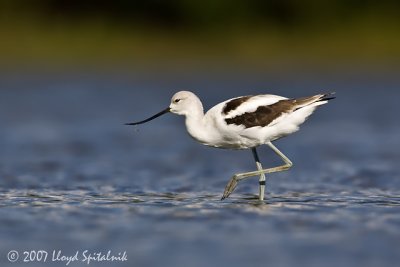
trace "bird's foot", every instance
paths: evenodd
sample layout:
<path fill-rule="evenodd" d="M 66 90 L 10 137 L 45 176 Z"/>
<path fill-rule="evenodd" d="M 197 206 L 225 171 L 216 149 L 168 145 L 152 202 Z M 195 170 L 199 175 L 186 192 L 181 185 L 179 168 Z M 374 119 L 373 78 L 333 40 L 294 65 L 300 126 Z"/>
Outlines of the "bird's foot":
<path fill-rule="evenodd" d="M 237 179 L 236 176 L 233 176 L 232 178 L 226 186 L 222 197 L 221 200 L 223 200 L 228 197 L 229 197 L 230 194 L 234 191 L 236 187 L 238 182 L 237 183 Z"/>

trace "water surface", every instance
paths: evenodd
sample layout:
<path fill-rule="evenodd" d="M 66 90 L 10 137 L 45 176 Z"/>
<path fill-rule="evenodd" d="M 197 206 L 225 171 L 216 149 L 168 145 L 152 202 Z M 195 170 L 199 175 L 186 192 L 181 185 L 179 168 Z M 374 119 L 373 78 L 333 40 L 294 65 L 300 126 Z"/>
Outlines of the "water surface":
<path fill-rule="evenodd" d="M 400 159 L 400 125 L 397 121 L 400 82 L 394 74 L 337 74 L 316 76 L 310 73 L 294 74 L 255 74 L 232 72 L 214 74 L 202 73 L 181 76 L 160 74 L 149 75 L 133 72 L 119 74 L 55 74 L 42 73 L 4 74 L 1 80 L 0 117 L 2 124 L 0 135 L 0 261 L 2 266 L 27 266 L 20 260 L 12 264 L 6 258 L 8 251 L 59 250 L 68 255 L 87 250 L 94 252 L 127 252 L 128 262 L 91 262 L 91 266 L 302 266 L 396 266 L 400 259 L 400 174 L 398 166 Z M 300 132 L 275 143 L 295 164 L 290 171 L 267 176 L 267 199 L 261 203 L 257 200 L 257 179 L 242 181 L 230 198 L 220 202 L 223 189 L 233 173 L 255 169 L 250 151 L 215 150 L 197 144 L 186 134 L 182 117 L 167 115 L 141 127 L 126 127 L 123 123 L 148 117 L 166 107 L 172 94 L 179 89 L 191 89 L 201 97 L 207 109 L 218 102 L 234 96 L 261 93 L 272 93 L 295 97 L 336 90 L 338 98 L 321 108 L 305 123 Z M 264 166 L 274 166 L 281 163 L 266 147 L 259 150 Z M 37 266 L 66 266 L 63 262 L 48 262 Z M 69 266 L 85 266 L 83 262 L 72 262 Z"/>

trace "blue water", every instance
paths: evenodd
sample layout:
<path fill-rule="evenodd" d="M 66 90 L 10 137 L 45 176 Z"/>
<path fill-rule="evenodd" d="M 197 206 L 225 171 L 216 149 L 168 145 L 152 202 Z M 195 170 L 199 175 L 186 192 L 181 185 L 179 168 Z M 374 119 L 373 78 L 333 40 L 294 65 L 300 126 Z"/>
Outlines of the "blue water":
<path fill-rule="evenodd" d="M 91 262 L 90 266 L 357 266 L 397 266 L 400 259 L 400 126 L 399 119 L 400 80 L 395 72 L 310 72 L 292 73 L 278 72 L 252 73 L 239 71 L 184 73 L 151 73 L 125 70 L 124 72 L 86 72 L 64 73 L 48 72 L 0 73 L 0 266 L 65 266 L 66 262 L 51 260 L 52 251 L 61 251 L 63 255 L 72 255 L 79 251 L 79 261 L 70 262 L 69 266 L 88 266 L 82 259 L 83 251 L 119 254 L 126 251 L 128 261 L 114 262 Z M 321 92 L 337 91 L 337 98 L 321 108 L 305 123 L 300 131 L 275 143 L 295 164 L 291 171 L 268 175 L 266 199 L 264 203 L 257 202 L 258 178 L 243 181 L 227 200 L 219 201 L 225 186 L 233 173 L 256 169 L 250 151 L 233 151 L 208 148 L 196 143 L 187 135 L 182 118 L 171 114 L 139 127 L 127 127 L 123 123 L 143 119 L 165 108 L 174 92 L 181 89 L 192 89 L 203 101 L 206 109 L 219 102 L 235 96 L 262 93 L 272 93 L 292 97 L 306 96 Z M 258 149 L 264 166 L 277 166 L 280 160 L 266 147 Z M 24 251 L 47 251 L 47 261 L 24 263 Z M 6 258 L 10 250 L 19 252 L 19 259 L 12 263 Z"/>

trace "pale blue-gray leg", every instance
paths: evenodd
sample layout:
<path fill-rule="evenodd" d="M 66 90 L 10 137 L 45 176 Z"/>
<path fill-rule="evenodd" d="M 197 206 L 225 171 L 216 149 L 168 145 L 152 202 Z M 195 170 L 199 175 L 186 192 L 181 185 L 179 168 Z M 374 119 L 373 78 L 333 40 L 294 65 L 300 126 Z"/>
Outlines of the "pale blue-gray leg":
<path fill-rule="evenodd" d="M 261 173 L 259 179 L 259 199 L 260 201 L 264 200 L 265 188 L 266 180 L 265 173 Z M 254 157 L 258 171 L 262 171 L 263 169 L 258 156 L 256 148 L 252 148 L 253 157 Z"/>
<path fill-rule="evenodd" d="M 249 172 L 236 174 L 233 176 L 229 182 L 226 187 L 223 195 L 221 199 L 222 200 L 226 198 L 233 192 L 236 187 L 238 182 L 244 179 L 254 176 L 256 176 L 269 173 L 278 172 L 287 170 L 294 165 L 293 164 L 281 151 L 280 151 L 270 142 L 266 143 L 275 153 L 281 157 L 281 158 L 285 163 L 284 165 L 276 167 L 266 169 L 259 169 L 256 171 Z M 261 164 L 257 164 L 257 168 L 262 168 Z M 261 198 L 261 193 L 259 197 Z M 262 179 L 260 176 L 260 180 Z M 264 180 L 265 182 L 265 178 L 264 176 Z M 260 190 L 261 192 L 261 188 L 260 186 Z"/>

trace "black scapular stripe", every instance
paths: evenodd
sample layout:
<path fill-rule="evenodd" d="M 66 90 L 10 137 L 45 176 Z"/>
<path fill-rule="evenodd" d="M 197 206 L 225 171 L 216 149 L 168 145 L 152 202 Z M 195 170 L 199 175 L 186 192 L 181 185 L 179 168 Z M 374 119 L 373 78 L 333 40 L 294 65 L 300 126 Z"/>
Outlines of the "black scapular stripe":
<path fill-rule="evenodd" d="M 245 128 L 258 127 L 256 126 L 264 127 L 268 125 L 273 121 L 279 117 L 283 113 L 287 113 L 293 111 L 295 105 L 292 104 L 294 100 L 288 99 L 290 100 L 281 100 L 273 104 L 264 106 L 260 106 L 253 112 L 248 112 L 237 116 L 232 118 L 224 119 L 227 124 L 243 125 Z"/>
<path fill-rule="evenodd" d="M 242 97 L 236 98 L 226 103 L 222 111 L 223 114 L 227 114 L 231 111 L 234 110 L 242 104 L 252 97 L 253 96 L 244 96 Z"/>

